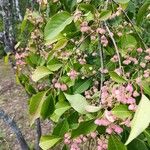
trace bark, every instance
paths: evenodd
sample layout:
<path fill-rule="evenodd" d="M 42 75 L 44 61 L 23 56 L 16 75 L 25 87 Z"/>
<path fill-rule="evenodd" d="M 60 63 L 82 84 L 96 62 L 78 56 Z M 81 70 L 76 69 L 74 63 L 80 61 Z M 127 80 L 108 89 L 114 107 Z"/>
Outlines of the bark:
<path fill-rule="evenodd" d="M 18 0 L 14 0 L 14 3 L 16 11 L 17 16 L 19 21 L 22 21 L 23 18 L 22 17 L 20 9 L 19 2 Z"/>
<path fill-rule="evenodd" d="M 0 111 L 0 119 L 4 119 L 3 120 L 11 129 L 15 134 L 22 150 L 29 150 L 29 148 L 20 130 L 14 120 L 9 117 L 1 108 Z"/>
<path fill-rule="evenodd" d="M 4 41 L 4 33 L 2 32 L 0 32 L 0 43 L 3 43 Z"/>
<path fill-rule="evenodd" d="M 42 134 L 41 127 L 40 119 L 39 118 L 35 121 L 36 129 L 36 135 L 35 148 L 37 150 L 41 150 L 41 149 L 39 145 L 40 139 Z"/>
<path fill-rule="evenodd" d="M 3 23 L 4 29 L 4 43 L 5 47 L 4 49 L 6 53 L 14 50 L 14 36 L 13 32 L 12 19 L 11 8 L 10 10 L 11 6 L 9 2 L 9 0 L 0 0 L 0 5 L 2 12 Z"/>

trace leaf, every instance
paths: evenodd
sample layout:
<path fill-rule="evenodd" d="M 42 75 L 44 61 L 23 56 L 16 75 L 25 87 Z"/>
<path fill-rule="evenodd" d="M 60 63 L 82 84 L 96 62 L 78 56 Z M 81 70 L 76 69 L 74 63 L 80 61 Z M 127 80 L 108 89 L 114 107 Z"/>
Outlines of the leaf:
<path fill-rule="evenodd" d="M 136 18 L 137 25 L 140 25 L 142 23 L 144 16 L 147 12 L 147 10 L 150 5 L 150 1 L 148 0 L 146 0 L 142 6 L 140 8 L 137 15 L 137 20 Z"/>
<path fill-rule="evenodd" d="M 116 2 L 121 4 L 125 4 L 129 2 L 131 0 L 113 0 Z"/>
<path fill-rule="evenodd" d="M 111 135 L 108 142 L 108 150 L 127 150 L 126 146 L 119 140 L 117 136 L 113 135 Z"/>
<path fill-rule="evenodd" d="M 65 95 L 66 99 L 70 102 L 71 106 L 72 107 L 78 112 L 82 114 L 86 114 L 86 108 L 85 110 L 86 106 L 88 106 L 88 103 L 85 98 L 84 96 L 83 98 L 83 96 L 79 94 L 71 95 L 65 93 Z"/>
<path fill-rule="evenodd" d="M 147 128 L 150 122 L 150 102 L 148 98 L 143 94 L 140 102 L 137 109 L 133 119 L 131 123 L 131 131 L 129 136 L 128 139 L 125 144 L 127 145 L 128 144 L 139 135 Z"/>
<path fill-rule="evenodd" d="M 146 79 L 145 81 L 142 81 L 142 87 L 145 93 L 149 95 L 150 97 L 150 81 L 149 83 Z"/>
<path fill-rule="evenodd" d="M 121 46 L 124 51 L 125 51 L 126 50 L 128 53 L 128 48 L 132 48 L 132 49 L 136 48 L 137 42 L 134 36 L 133 36 L 129 34 L 127 35 L 122 36 L 121 41 Z M 124 50 L 124 49 L 125 49 L 125 50 Z"/>
<path fill-rule="evenodd" d="M 44 91 L 45 92 L 40 92 L 35 95 L 32 96 L 30 100 L 29 111 L 30 116 L 31 124 L 32 125 L 36 119 L 40 117 L 40 114 L 43 103 L 46 97 L 46 92 Z"/>
<path fill-rule="evenodd" d="M 96 11 L 95 7 L 93 5 L 89 4 L 87 4 L 83 3 L 79 5 L 79 9 L 83 10 L 87 12 L 89 12 L 89 11 L 94 14 Z"/>
<path fill-rule="evenodd" d="M 109 74 L 112 79 L 113 80 L 118 83 L 126 83 L 127 82 L 123 77 L 119 76 L 116 72 L 110 71 Z"/>
<path fill-rule="evenodd" d="M 55 109 L 55 105 L 53 97 L 50 95 L 49 95 L 44 102 L 41 109 L 41 115 L 43 119 L 45 119 L 49 117 L 51 114 L 52 116 L 52 112 L 53 113 Z"/>
<path fill-rule="evenodd" d="M 148 149 L 145 142 L 142 140 L 138 138 L 135 139 L 127 146 L 128 150 L 148 150 Z"/>
<path fill-rule="evenodd" d="M 83 80 L 77 81 L 77 82 L 74 87 L 74 93 L 77 94 L 78 92 L 78 94 L 82 93 L 87 90 L 90 86 L 91 84 L 91 80 L 87 79 L 88 80 Z"/>
<path fill-rule="evenodd" d="M 58 122 L 59 118 L 68 110 L 72 107 L 66 102 L 64 101 L 61 102 L 60 100 L 56 105 L 55 108 L 55 110 L 51 117 L 51 118 L 54 122 Z"/>
<path fill-rule="evenodd" d="M 144 131 L 144 133 L 147 139 L 147 141 L 150 147 L 150 129 L 148 129 Z"/>
<path fill-rule="evenodd" d="M 92 113 L 99 111 L 101 108 L 101 107 L 89 105 L 88 104 L 85 108 L 86 111 Z"/>
<path fill-rule="evenodd" d="M 94 119 L 91 120 L 82 122 L 81 122 L 78 127 L 78 128 L 73 130 L 71 134 L 72 139 L 73 138 L 77 137 L 82 134 L 83 135 L 87 135 L 87 134 L 95 131 L 97 127 L 97 126 L 98 125 L 94 124 Z"/>
<path fill-rule="evenodd" d="M 76 6 L 77 2 L 77 0 L 61 0 L 61 3 L 63 3 L 65 7 L 65 11 L 66 10 L 70 12 L 73 11 L 75 6 Z"/>
<path fill-rule="evenodd" d="M 53 50 L 60 50 L 64 48 L 67 44 L 68 40 L 64 38 L 64 39 L 59 40 L 54 46 Z"/>
<path fill-rule="evenodd" d="M 25 83 L 25 89 L 27 93 L 33 95 L 31 94 L 36 94 L 36 90 L 35 89 L 31 84 L 27 83 Z"/>
<path fill-rule="evenodd" d="M 72 112 L 74 113 L 70 113 L 70 115 L 67 119 L 67 120 L 69 124 L 69 128 L 73 129 L 77 127 L 78 125 L 79 116 L 78 112 Z"/>
<path fill-rule="evenodd" d="M 52 40 L 59 35 L 60 32 L 63 31 L 66 26 L 72 22 L 73 18 L 68 12 L 63 11 L 63 12 L 58 13 L 56 14 L 51 18 L 50 19 L 46 25 L 44 31 L 45 40 L 48 41 L 48 40 L 50 41 Z"/>
<path fill-rule="evenodd" d="M 110 17 L 112 13 L 112 11 L 110 10 L 102 10 L 102 12 L 100 14 L 100 19 L 101 21 L 105 21 L 110 18 Z"/>
<path fill-rule="evenodd" d="M 61 121 L 55 126 L 52 134 L 60 137 L 63 137 L 65 133 L 67 133 L 69 129 L 69 125 L 66 119 L 62 121 Z"/>
<path fill-rule="evenodd" d="M 125 119 L 131 116 L 132 114 L 131 110 L 130 112 L 127 105 L 124 105 L 120 104 L 120 105 L 114 107 L 112 111 L 112 114 L 117 117 L 121 119 Z"/>
<path fill-rule="evenodd" d="M 59 70 L 62 66 L 63 64 L 61 62 L 54 58 L 55 59 L 53 59 L 49 61 L 48 60 L 47 67 L 50 71 L 55 71 Z"/>
<path fill-rule="evenodd" d="M 49 135 L 51 136 L 42 136 L 40 140 L 39 146 L 44 150 L 47 150 L 54 146 L 55 144 L 61 140 L 62 139 L 56 136 L 53 136 Z"/>
<path fill-rule="evenodd" d="M 46 67 L 44 66 L 40 66 L 38 67 L 37 67 L 35 71 L 33 73 L 31 77 L 34 82 L 36 82 L 45 77 L 53 73 Z"/>

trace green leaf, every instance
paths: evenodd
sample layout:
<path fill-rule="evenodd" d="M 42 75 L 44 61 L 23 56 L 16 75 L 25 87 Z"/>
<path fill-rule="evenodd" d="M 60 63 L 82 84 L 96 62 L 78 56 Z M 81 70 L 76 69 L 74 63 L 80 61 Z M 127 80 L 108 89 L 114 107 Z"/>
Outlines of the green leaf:
<path fill-rule="evenodd" d="M 111 135 L 108 142 L 108 150 L 127 150 L 126 146 L 119 140 L 117 136 L 113 135 Z"/>
<path fill-rule="evenodd" d="M 119 105 L 114 107 L 112 111 L 112 114 L 117 117 L 121 119 L 125 119 L 131 116 L 132 114 L 133 113 L 129 110 L 127 105 L 123 105 L 121 104 Z"/>
<path fill-rule="evenodd" d="M 149 95 L 150 97 L 150 82 L 146 80 L 144 81 L 142 81 L 142 87 L 145 93 Z"/>
<path fill-rule="evenodd" d="M 110 17 L 112 13 L 112 11 L 110 10 L 102 10 L 100 14 L 100 19 L 101 21 L 105 21 L 110 18 Z"/>
<path fill-rule="evenodd" d="M 50 19 L 46 25 L 44 31 L 45 40 L 48 41 L 48 40 L 50 41 L 57 37 L 60 33 L 61 32 L 63 31 L 66 26 L 72 22 L 73 18 L 68 12 L 63 11 L 63 12 L 58 13 L 56 14 L 51 18 Z"/>
<path fill-rule="evenodd" d="M 72 112 L 74 113 L 70 113 L 70 115 L 67 119 L 67 120 L 69 124 L 69 128 L 73 129 L 77 127 L 78 125 L 79 116 L 78 112 Z"/>
<path fill-rule="evenodd" d="M 52 135 L 48 136 L 42 136 L 40 140 L 39 146 L 44 150 L 48 150 L 49 149 L 59 142 L 59 141 L 62 139 L 56 136 L 50 136 Z"/>
<path fill-rule="evenodd" d="M 37 94 L 32 96 L 30 100 L 29 111 L 30 116 L 31 124 L 32 125 L 36 119 L 40 117 L 40 114 L 43 103 L 46 98 L 46 92 L 41 92 L 37 93 Z"/>
<path fill-rule="evenodd" d="M 65 11 L 66 10 L 70 12 L 72 12 L 73 11 L 75 6 L 76 6 L 77 2 L 77 0 L 60 0 L 62 4 L 63 3 L 65 7 Z"/>
<path fill-rule="evenodd" d="M 147 139 L 147 141 L 150 147 L 150 129 L 148 129 L 144 131 L 144 133 Z"/>
<path fill-rule="evenodd" d="M 54 46 L 53 50 L 60 50 L 64 48 L 67 44 L 68 40 L 64 38 L 64 39 L 59 40 Z"/>
<path fill-rule="evenodd" d="M 53 59 L 49 61 L 48 60 L 47 67 L 50 71 L 55 71 L 59 70 L 62 66 L 63 64 L 59 61 L 57 59 Z"/>
<path fill-rule="evenodd" d="M 86 11 L 84 12 L 89 12 L 89 11 L 94 14 L 96 11 L 95 7 L 93 5 L 89 4 L 87 4 L 83 3 L 79 5 L 79 9 Z"/>
<path fill-rule="evenodd" d="M 69 125 L 67 119 L 66 119 L 62 121 L 61 121 L 55 126 L 52 134 L 60 137 L 63 137 L 65 133 L 67 133 L 69 129 Z"/>
<path fill-rule="evenodd" d="M 124 55 L 127 53 L 128 53 L 128 48 L 130 48 L 135 49 L 137 45 L 137 41 L 135 37 L 131 35 L 127 34 L 129 35 L 126 35 L 122 36 L 121 41 L 121 47 L 122 49 L 121 54 Z"/>
<path fill-rule="evenodd" d="M 142 140 L 138 138 L 135 139 L 127 146 L 128 150 L 149 150 L 146 145 L 146 143 Z"/>
<path fill-rule="evenodd" d="M 78 112 L 82 114 L 86 114 L 86 109 L 85 109 L 87 105 L 88 107 L 88 101 L 87 103 L 86 98 L 79 94 L 71 95 L 65 93 L 65 95 L 66 99 L 70 102 L 71 106 L 72 107 Z"/>
<path fill-rule="evenodd" d="M 123 77 L 119 76 L 116 72 L 110 71 L 109 74 L 112 79 L 113 80 L 118 83 L 126 83 L 127 82 Z"/>
<path fill-rule="evenodd" d="M 72 138 L 78 137 L 78 136 L 82 134 L 83 135 L 87 135 L 87 134 L 95 131 L 97 127 L 98 126 L 94 124 L 94 119 L 91 120 L 82 122 L 81 122 L 78 127 L 78 128 L 73 130 L 71 134 Z"/>
<path fill-rule="evenodd" d="M 60 101 L 56 104 L 55 109 L 55 110 L 51 117 L 51 118 L 54 122 L 58 122 L 59 118 L 68 110 L 72 107 L 66 102 L 64 101 Z"/>
<path fill-rule="evenodd" d="M 121 4 L 125 4 L 129 2 L 131 0 L 113 0 L 116 2 Z"/>
<path fill-rule="evenodd" d="M 150 122 L 150 102 L 148 98 L 144 95 L 142 95 L 142 97 L 137 109 L 133 119 L 131 123 L 131 131 L 127 141 L 126 140 L 126 145 L 128 144 L 139 135 L 147 128 Z"/>
<path fill-rule="evenodd" d="M 31 77 L 34 82 L 36 82 L 45 77 L 53 73 L 46 67 L 44 66 L 40 66 L 38 67 L 37 67 L 35 71 L 33 73 Z"/>
<path fill-rule="evenodd" d="M 78 93 L 79 94 L 84 92 L 85 91 L 89 88 L 91 84 L 91 80 L 87 79 L 86 80 L 82 80 L 78 81 L 77 82 L 74 87 L 74 93 L 77 94 Z"/>
<path fill-rule="evenodd" d="M 142 23 L 144 16 L 147 12 L 147 10 L 150 5 L 150 1 L 148 0 L 146 0 L 142 6 L 140 8 L 137 15 L 137 21 L 136 19 L 137 25 L 140 25 Z"/>
<path fill-rule="evenodd" d="M 45 119 L 49 117 L 51 114 L 52 116 L 52 112 L 53 113 L 55 109 L 55 105 L 53 97 L 50 95 L 49 95 L 44 102 L 41 109 L 41 115 L 43 119 Z"/>
<path fill-rule="evenodd" d="M 101 108 L 101 107 L 89 105 L 88 104 L 85 108 L 86 111 L 91 113 L 98 112 Z"/>
<path fill-rule="evenodd" d="M 25 83 L 25 89 L 27 93 L 33 95 L 31 94 L 36 94 L 36 90 L 35 89 L 31 84 L 27 83 Z"/>

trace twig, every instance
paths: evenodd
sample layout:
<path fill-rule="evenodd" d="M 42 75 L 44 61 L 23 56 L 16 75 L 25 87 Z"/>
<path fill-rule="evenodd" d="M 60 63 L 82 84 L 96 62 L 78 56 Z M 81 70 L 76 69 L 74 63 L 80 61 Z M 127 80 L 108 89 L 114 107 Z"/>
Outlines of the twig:
<path fill-rule="evenodd" d="M 103 54 L 102 47 L 100 41 L 100 34 L 98 34 L 98 47 L 100 59 L 101 69 L 102 70 L 101 73 L 100 86 L 100 98 L 101 96 L 101 91 L 103 84 L 104 74 L 103 73 L 104 67 L 103 58 Z M 101 97 L 99 100 L 99 105 L 101 102 Z"/>
<path fill-rule="evenodd" d="M 40 146 L 39 145 L 40 139 L 42 134 L 41 129 L 40 119 L 39 118 L 35 121 L 36 129 L 36 135 L 35 148 L 37 150 L 41 150 Z"/>
<path fill-rule="evenodd" d="M 1 108 L 0 111 L 0 119 L 4 119 L 3 120 L 12 130 L 15 134 L 22 150 L 29 150 L 29 148 L 20 130 L 13 119 L 11 119 Z"/>
<path fill-rule="evenodd" d="M 117 46 L 116 42 L 112 34 L 111 33 L 111 32 L 106 22 L 104 22 L 104 24 L 106 28 L 106 30 L 107 30 L 110 37 L 112 41 L 115 48 L 118 59 L 119 63 L 119 68 L 123 71 L 122 65 L 121 64 L 121 60 L 118 47 Z"/>
<path fill-rule="evenodd" d="M 147 46 L 143 40 L 141 36 L 137 31 L 133 23 L 127 14 L 122 8 L 121 10 L 128 20 L 132 26 L 134 30 L 138 36 L 144 46 L 145 49 L 149 48 Z M 112 0 L 118 7 L 119 5 L 119 4 L 113 0 Z"/>

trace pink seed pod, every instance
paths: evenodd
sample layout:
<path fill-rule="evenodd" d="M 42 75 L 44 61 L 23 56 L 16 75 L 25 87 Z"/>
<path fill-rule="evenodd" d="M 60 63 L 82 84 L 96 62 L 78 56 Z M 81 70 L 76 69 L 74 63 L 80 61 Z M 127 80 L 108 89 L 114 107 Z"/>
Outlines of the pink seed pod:
<path fill-rule="evenodd" d="M 57 81 L 54 85 L 55 88 L 60 89 L 61 88 L 61 84 L 58 82 Z"/>
<path fill-rule="evenodd" d="M 133 92 L 133 86 L 130 84 L 128 84 L 126 88 L 127 91 L 131 93 Z"/>
<path fill-rule="evenodd" d="M 67 89 L 67 88 L 66 84 L 62 84 L 61 87 L 60 87 L 62 91 L 66 91 Z"/>
<path fill-rule="evenodd" d="M 137 106 L 134 104 L 132 104 L 128 106 L 128 109 L 134 111 L 136 110 Z"/>
<path fill-rule="evenodd" d="M 96 32 L 101 34 L 105 34 L 106 32 L 106 30 L 102 28 L 97 28 Z"/>
<path fill-rule="evenodd" d="M 106 133 L 111 134 L 113 133 L 113 129 L 109 127 L 106 129 Z"/>
<path fill-rule="evenodd" d="M 146 67 L 146 63 L 141 62 L 140 65 L 143 69 L 144 68 Z"/>
<path fill-rule="evenodd" d="M 116 125 L 114 125 L 113 127 L 112 125 L 113 130 L 118 134 L 122 133 L 123 131 L 123 130 L 120 126 Z"/>
<path fill-rule="evenodd" d="M 142 53 L 143 51 L 143 49 L 141 47 L 137 49 L 137 52 Z"/>
<path fill-rule="evenodd" d="M 90 136 L 93 138 L 96 138 L 97 134 L 96 132 L 92 132 L 91 134 L 90 132 Z"/>

